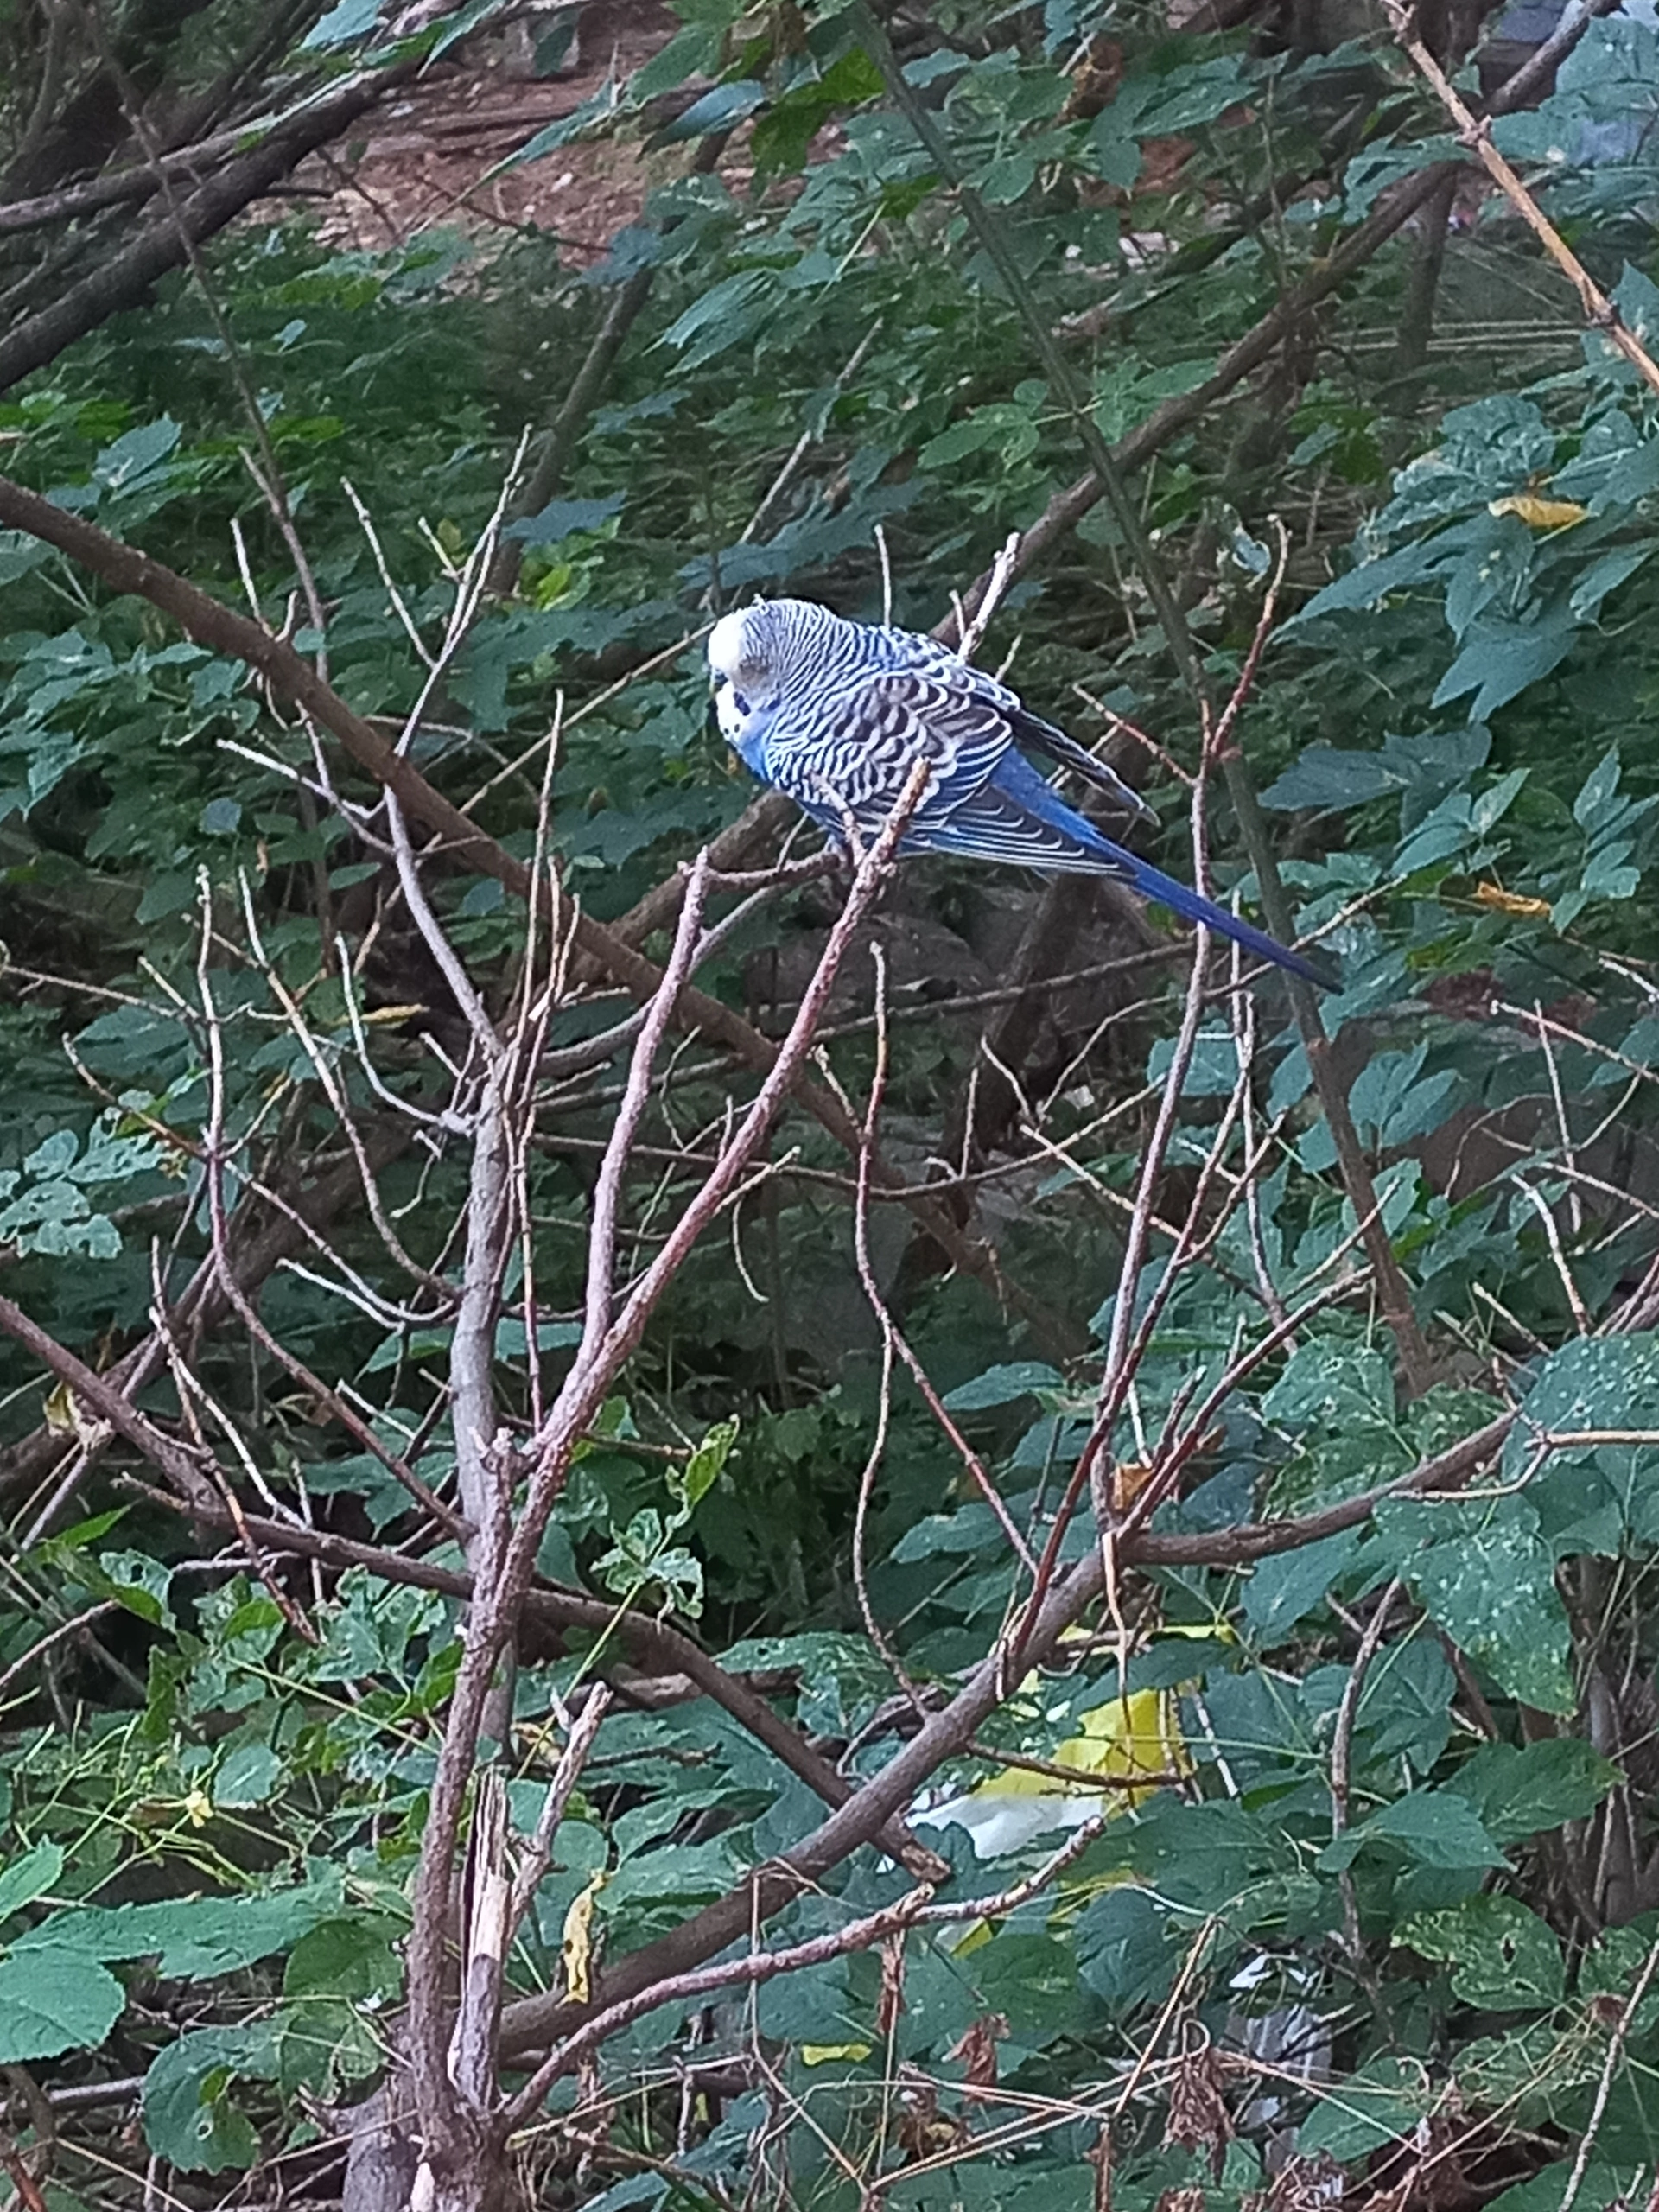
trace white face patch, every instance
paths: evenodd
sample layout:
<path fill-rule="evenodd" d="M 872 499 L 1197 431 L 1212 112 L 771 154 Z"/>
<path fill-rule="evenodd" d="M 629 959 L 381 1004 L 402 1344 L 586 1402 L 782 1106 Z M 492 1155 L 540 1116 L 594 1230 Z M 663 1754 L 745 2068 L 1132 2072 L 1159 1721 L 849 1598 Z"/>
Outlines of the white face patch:
<path fill-rule="evenodd" d="M 714 684 L 716 716 L 720 729 L 729 743 L 741 752 L 741 740 L 757 709 L 775 689 L 765 660 L 758 653 L 756 608 L 739 609 L 721 618 L 710 632 L 706 650 Z"/>
<path fill-rule="evenodd" d="M 724 616 L 715 626 L 708 640 L 707 655 L 710 668 L 716 679 L 733 680 L 743 664 L 747 620 L 746 611 L 737 610 Z"/>
<path fill-rule="evenodd" d="M 735 747 L 748 717 L 731 683 L 722 680 L 718 683 L 715 696 L 717 723 L 724 738 Z"/>

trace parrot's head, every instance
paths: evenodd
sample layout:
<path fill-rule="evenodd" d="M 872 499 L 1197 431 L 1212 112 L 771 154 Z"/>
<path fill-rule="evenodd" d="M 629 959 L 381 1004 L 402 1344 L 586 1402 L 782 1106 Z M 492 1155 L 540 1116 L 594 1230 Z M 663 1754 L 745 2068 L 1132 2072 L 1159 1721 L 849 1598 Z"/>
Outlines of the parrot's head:
<path fill-rule="evenodd" d="M 756 715 L 773 711 L 792 683 L 810 673 L 823 657 L 836 631 L 851 627 L 823 607 L 797 599 L 761 600 L 725 615 L 714 626 L 706 647 L 721 732 L 734 743 Z"/>

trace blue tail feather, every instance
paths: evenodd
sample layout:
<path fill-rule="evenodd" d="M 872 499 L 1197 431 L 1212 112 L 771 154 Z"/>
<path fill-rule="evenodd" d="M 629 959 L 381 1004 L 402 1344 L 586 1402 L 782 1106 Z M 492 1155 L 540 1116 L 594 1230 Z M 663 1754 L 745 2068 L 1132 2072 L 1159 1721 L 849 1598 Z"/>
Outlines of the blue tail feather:
<path fill-rule="evenodd" d="M 1014 753 L 1000 765 L 992 779 L 1008 797 L 1052 828 L 1073 838 L 1082 852 L 1101 861 L 1103 869 L 1127 880 L 1137 893 L 1164 906 L 1185 920 L 1209 928 L 1251 953 L 1322 988 L 1333 988 L 1333 978 L 1322 966 L 1289 948 L 1103 836 L 1087 818 L 1071 808 L 1027 761 Z"/>
<path fill-rule="evenodd" d="M 1327 989 L 1333 987 L 1332 976 L 1320 966 L 1146 862 L 1126 855 L 1134 868 L 1133 887 L 1142 895 L 1160 903 L 1186 920 L 1206 926 L 1253 954 L 1296 975 L 1313 985 Z"/>

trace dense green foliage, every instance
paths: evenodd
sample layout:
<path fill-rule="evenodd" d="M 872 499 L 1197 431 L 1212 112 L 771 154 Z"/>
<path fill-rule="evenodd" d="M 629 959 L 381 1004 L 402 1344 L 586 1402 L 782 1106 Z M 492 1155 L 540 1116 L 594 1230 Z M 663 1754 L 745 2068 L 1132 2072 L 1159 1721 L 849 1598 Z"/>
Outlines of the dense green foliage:
<path fill-rule="evenodd" d="M 982 1746 L 1047 1761 L 1091 1724 L 1117 1811 L 1058 1885 L 991 1922 L 912 1934 L 901 1980 L 880 1953 L 833 1958 L 711 2005 L 668 2004 L 606 2044 L 596 2071 L 560 2082 L 522 2146 L 547 2204 L 1184 2211 L 1313 2188 L 1327 2158 L 1365 2194 L 1588 2209 L 1647 2190 L 1659 2164 L 1659 410 L 1498 202 L 1453 238 L 1416 365 L 1396 343 L 1425 246 L 1410 228 L 1160 449 L 1133 487 L 1224 700 L 1287 543 L 1281 613 L 1240 727 L 1305 933 L 1323 932 L 1343 986 L 1322 1008 L 1435 1371 L 1403 1389 L 1306 1058 L 1277 986 L 1207 1001 L 1135 1298 L 1156 1308 L 1113 1440 L 1122 1473 L 1185 1440 L 1154 1529 L 1215 1540 L 1215 1561 L 1127 1573 L 1059 1666 L 1033 1677 L 981 1731 Z M 512 854 L 536 852 L 552 725 L 550 839 L 569 893 L 614 920 L 753 796 L 706 715 L 701 628 L 753 588 L 941 620 L 1084 462 L 1022 325 L 882 86 L 844 11 L 741 17 L 720 1 L 529 151 L 656 131 L 649 201 L 598 267 L 531 232 L 501 248 L 459 232 L 378 254 L 327 248 L 302 221 L 246 227 L 0 401 L 0 460 L 26 482 L 325 655 L 330 681 L 394 735 L 429 673 L 387 590 L 431 653 L 507 477 L 522 428 L 554 413 L 619 287 L 656 272 L 648 302 L 522 555 L 436 677 L 412 757 Z M 268 1334 L 452 1503 L 449 1384 L 470 1154 L 454 1130 L 398 1120 L 400 1097 L 436 1113 L 468 1048 L 371 821 L 375 794 L 229 659 L 20 534 L 0 537 L 0 1291 L 94 1370 L 105 1370 L 179 1298 L 213 1234 L 203 1165 L 216 1143 L 231 1197 L 345 1194 L 256 1290 Z M 194 2205 L 337 2201 L 339 2116 L 378 2078 L 402 1986 L 413 1863 L 459 1660 L 460 1605 L 442 1592 L 256 1548 L 190 1522 L 156 1477 L 9 1338 L 0 2057 L 46 2085 L 143 2075 L 143 2140 L 60 2114 L 53 2211 L 128 2202 L 152 2154 Z M 920 1394 L 899 1374 L 855 1531 L 883 1401 L 882 1334 L 861 1284 L 847 1158 L 800 1112 L 773 1142 L 785 1165 L 709 1236 L 582 1449 L 542 1550 L 550 1580 L 620 1607 L 672 1616 L 859 1780 L 994 1647 L 1029 1577 Z M 1053 0 L 1017 17 L 931 10 L 926 45 L 905 49 L 959 161 L 1007 229 L 1104 432 L 1192 390 L 1377 200 L 1447 149 L 1433 112 L 1377 37 L 1323 55 Z M 1114 1318 L 1128 1203 L 1179 1023 L 1184 965 L 1117 912 L 1091 909 L 1033 985 L 1020 1094 L 976 1143 L 964 1101 L 982 1035 L 1042 896 L 1018 876 L 909 867 L 874 930 L 893 1016 L 882 1143 L 907 1177 L 968 1175 L 953 1187 L 1011 1294 L 952 1271 L 904 1207 L 878 1205 L 868 1237 L 875 1278 L 1014 1521 L 1040 1552 L 1077 1465 Z M 508 1970 L 513 1993 L 563 1989 L 569 1915 L 588 1892 L 602 1963 L 664 1936 L 824 1812 L 729 1713 L 624 1675 Z M 1111 753 L 1160 810 L 1160 861 L 1189 875 L 1195 709 L 1105 505 L 1023 574 L 990 631 L 1039 709 Z M 222 1310 L 187 1314 L 137 1402 L 187 1440 L 206 1441 L 245 1508 L 456 1567 L 457 1545 L 293 1369 Z M 1659 112 L 1659 40 L 1641 24 L 1592 26 L 1544 107 L 1498 124 L 1627 322 L 1658 335 L 1654 156 L 1594 163 L 1594 125 Z M 623 1058 L 548 1081 L 524 1163 L 533 1278 L 521 1255 L 495 1336 L 498 1401 L 522 1435 L 556 1390 L 579 1333 L 594 1160 L 613 1123 Z M 626 1199 L 624 1261 L 642 1265 L 753 1077 L 707 1043 L 681 1044 L 654 1096 Z M 606 1634 L 527 1628 L 504 1759 L 513 1827 L 534 1829 L 563 1699 L 624 1648 Z M 814 884 L 761 906 L 702 980 L 774 1033 L 798 997 L 835 908 Z M 1466 1478 L 1281 1553 L 1226 1560 L 1226 1533 L 1402 1478 L 1510 1410 L 1509 1440 Z M 524 958 L 524 918 L 498 881 L 457 868 L 426 875 L 452 944 L 505 1018 Z M 877 1065 L 868 954 L 855 957 L 830 1008 L 826 1062 L 861 1112 Z M 767 1932 L 799 1941 L 909 1885 L 868 1849 Z M 954 1902 L 1014 1884 L 1055 1847 L 1052 1830 L 980 1860 L 945 1827 Z M 953 1760 L 938 1798 L 1014 1771 L 1033 1793 L 978 1797 L 974 1819 L 1039 1804 L 1055 1784 L 984 1757 Z M 548 1036 L 556 1052 L 626 1011 L 608 985 L 572 986 Z M 340 1140 L 347 1104 L 377 1166 L 378 1225 Z M 1215 880 L 1256 889 L 1212 793 Z M 308 580 L 250 472 L 280 471 Z M 667 125 L 648 104 L 690 82 L 697 104 Z M 721 169 L 684 149 L 742 124 Z"/>

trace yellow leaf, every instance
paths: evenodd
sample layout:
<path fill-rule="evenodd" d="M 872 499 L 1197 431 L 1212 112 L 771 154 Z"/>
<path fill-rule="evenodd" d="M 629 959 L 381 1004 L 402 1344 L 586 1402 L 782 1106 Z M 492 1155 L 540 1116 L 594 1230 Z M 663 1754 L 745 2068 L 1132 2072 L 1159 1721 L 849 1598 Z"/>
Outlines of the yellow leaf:
<path fill-rule="evenodd" d="M 1151 1465 L 1141 1462 L 1119 1462 L 1113 1470 L 1110 1484 L 1110 1502 L 1113 1510 L 1119 1513 L 1127 1512 L 1153 1478 L 1155 1470 Z"/>
<path fill-rule="evenodd" d="M 60 1381 L 48 1395 L 42 1404 L 46 1425 L 52 1433 L 73 1436 L 81 1445 L 94 1448 L 106 1442 L 111 1433 L 107 1426 L 92 1414 L 64 1382 Z"/>
<path fill-rule="evenodd" d="M 1476 887 L 1473 896 L 1475 903 L 1493 911 L 1511 916 L 1548 919 L 1553 912 L 1548 901 L 1510 893 L 1494 884 L 1483 882 Z"/>
<path fill-rule="evenodd" d="M 591 2001 L 592 1920 L 598 1895 L 608 1878 L 601 1869 L 594 1873 L 582 1891 L 573 1901 L 566 1913 L 562 1936 L 562 1961 L 568 1996 L 573 2003 L 584 2005 Z"/>
<path fill-rule="evenodd" d="M 1489 503 L 1489 512 L 1495 517 L 1514 514 L 1533 530 L 1547 531 L 1570 528 L 1588 518 L 1589 509 L 1575 502 L 1547 499 L 1532 493 L 1505 497 Z"/>
<path fill-rule="evenodd" d="M 43 1402 L 43 1414 L 48 1430 L 59 1434 L 76 1434 L 79 1427 L 73 1395 L 67 1382 L 60 1381 L 48 1394 Z"/>
<path fill-rule="evenodd" d="M 804 2044 L 800 2047 L 799 2055 L 803 2063 L 809 2067 L 840 2061 L 860 2063 L 870 2056 L 872 2046 L 863 2043 L 855 2042 L 832 2045 Z"/>
<path fill-rule="evenodd" d="M 1109 1700 L 1079 1715 L 1078 1732 L 1055 1749 L 1050 1762 L 1077 1774 L 1080 1791 L 1096 1777 L 1130 1782 L 1144 1775 L 1154 1787 L 1154 1778 L 1185 1770 L 1185 1752 L 1179 1734 L 1174 1699 L 1167 1690 L 1148 1690 Z M 975 1798 L 998 1796 L 1064 1797 L 1071 1793 L 1055 1777 L 1027 1769 L 1006 1768 L 969 1793 Z M 1119 1793 L 1113 1801 L 1128 1808 L 1137 1801 L 1133 1789 Z"/>

